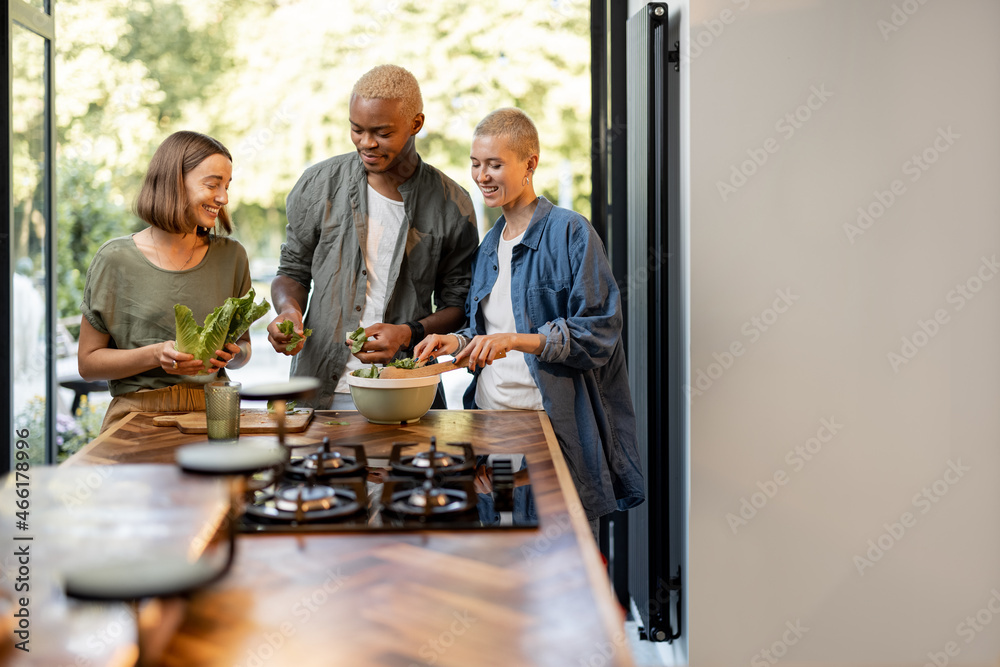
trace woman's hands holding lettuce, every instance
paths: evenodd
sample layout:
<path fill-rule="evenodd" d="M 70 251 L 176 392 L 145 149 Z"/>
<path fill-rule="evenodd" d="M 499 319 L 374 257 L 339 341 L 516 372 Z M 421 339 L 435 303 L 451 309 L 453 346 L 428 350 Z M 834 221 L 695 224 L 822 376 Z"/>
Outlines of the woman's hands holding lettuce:
<path fill-rule="evenodd" d="M 206 317 L 204 325 L 198 326 L 189 307 L 179 304 L 175 305 L 176 351 L 191 357 L 183 361 L 180 355 L 173 355 L 173 359 L 168 362 L 163 357 L 169 357 L 168 340 L 161 354 L 161 366 L 167 372 L 173 374 L 198 374 L 212 372 L 224 367 L 241 351 L 236 342 L 249 328 L 252 323 L 269 311 L 270 305 L 263 298 L 260 304 L 253 304 L 255 293 L 252 287 L 243 298 L 230 298 Z M 173 361 L 177 361 L 177 369 L 173 368 Z M 192 362 L 199 361 L 200 366 Z"/>

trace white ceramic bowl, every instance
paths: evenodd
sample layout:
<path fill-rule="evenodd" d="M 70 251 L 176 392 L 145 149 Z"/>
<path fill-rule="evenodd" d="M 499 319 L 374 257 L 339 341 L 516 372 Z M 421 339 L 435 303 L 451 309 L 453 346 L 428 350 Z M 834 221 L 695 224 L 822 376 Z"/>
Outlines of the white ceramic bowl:
<path fill-rule="evenodd" d="M 358 409 L 370 422 L 384 424 L 410 423 L 418 420 L 431 408 L 440 379 L 440 375 L 424 377 L 400 379 L 380 379 L 360 378 L 348 374 L 347 379 L 354 402 Z"/>

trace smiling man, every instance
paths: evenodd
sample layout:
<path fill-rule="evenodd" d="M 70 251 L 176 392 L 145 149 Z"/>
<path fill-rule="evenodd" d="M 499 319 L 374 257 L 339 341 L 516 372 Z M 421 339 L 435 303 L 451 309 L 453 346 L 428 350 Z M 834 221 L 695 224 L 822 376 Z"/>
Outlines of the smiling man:
<path fill-rule="evenodd" d="M 407 356 L 426 333 L 442 333 L 459 329 L 465 321 L 464 307 L 471 280 L 471 260 L 479 242 L 471 198 L 466 191 L 442 172 L 422 161 L 416 150 L 415 138 L 425 122 L 419 85 L 411 73 L 396 65 L 381 65 L 362 75 L 351 92 L 349 112 L 350 131 L 356 152 L 330 158 L 308 168 L 288 195 L 286 238 L 271 293 L 277 316 L 268 328 L 270 341 L 278 353 L 293 355 L 291 375 L 318 377 L 324 384 L 311 404 L 316 408 L 354 409 L 345 376 L 357 367 Z M 292 336 L 279 332 L 278 323 L 291 319 L 295 333 L 311 328 L 313 335 L 286 352 Z M 345 337 L 361 325 L 369 339 L 358 354 L 352 356 Z M 435 407 L 444 407 L 441 394 Z"/>

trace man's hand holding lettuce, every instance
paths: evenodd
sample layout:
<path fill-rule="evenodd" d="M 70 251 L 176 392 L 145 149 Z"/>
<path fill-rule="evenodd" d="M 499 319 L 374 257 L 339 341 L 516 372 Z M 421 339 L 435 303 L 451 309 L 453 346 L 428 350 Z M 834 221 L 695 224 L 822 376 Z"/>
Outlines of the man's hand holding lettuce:
<path fill-rule="evenodd" d="M 243 298 L 230 298 L 206 317 L 204 325 L 198 326 L 189 307 L 179 304 L 175 305 L 176 349 L 180 352 L 191 354 L 202 362 L 204 369 L 198 374 L 213 372 L 218 369 L 209 361 L 216 357 L 217 351 L 225 349 L 228 344 L 235 343 L 249 328 L 251 323 L 263 316 L 271 307 L 263 298 L 260 304 L 253 304 L 255 293 L 252 287 Z"/>
<path fill-rule="evenodd" d="M 290 353 L 299 343 L 303 341 L 312 334 L 312 330 L 307 328 L 303 330 L 302 334 L 299 334 L 294 331 L 294 321 L 287 319 L 278 324 L 278 328 L 279 332 L 291 338 L 285 347 L 285 352 Z"/>

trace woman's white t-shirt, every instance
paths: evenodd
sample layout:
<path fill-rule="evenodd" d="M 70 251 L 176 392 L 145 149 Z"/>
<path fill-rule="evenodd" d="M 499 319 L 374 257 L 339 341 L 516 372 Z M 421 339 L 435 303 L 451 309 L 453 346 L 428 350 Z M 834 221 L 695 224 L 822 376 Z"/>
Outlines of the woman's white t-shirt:
<path fill-rule="evenodd" d="M 530 374 L 523 352 L 510 351 L 505 358 L 495 360 L 492 364 L 485 367 L 479 377 L 476 393 L 476 404 L 481 409 L 516 409 L 543 410 L 542 396 Z M 504 240 L 502 233 L 498 246 L 498 276 L 490 295 L 483 299 L 481 306 L 487 334 L 517 332 L 511 297 L 511 267 L 512 249 L 523 239 L 523 232 L 512 240 Z"/>

